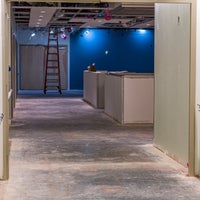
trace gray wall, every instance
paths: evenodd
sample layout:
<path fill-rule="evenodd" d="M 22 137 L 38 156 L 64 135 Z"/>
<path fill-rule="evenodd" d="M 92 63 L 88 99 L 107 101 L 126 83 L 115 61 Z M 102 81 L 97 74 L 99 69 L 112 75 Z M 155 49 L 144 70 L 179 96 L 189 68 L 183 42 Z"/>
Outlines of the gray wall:
<path fill-rule="evenodd" d="M 46 49 L 47 44 L 48 40 L 48 29 L 41 29 L 17 28 L 18 55 L 18 89 L 23 90 L 43 90 L 44 78 L 44 72 Z M 69 80 L 68 79 L 69 75 L 68 74 L 68 65 L 69 61 L 68 59 L 68 55 L 69 35 L 66 40 L 61 39 L 61 37 L 58 37 L 59 41 L 60 68 L 61 72 L 61 85 L 62 89 L 67 89 Z M 35 36 L 31 37 L 31 33 L 35 33 Z"/>
<path fill-rule="evenodd" d="M 155 135 L 154 144 L 180 162 L 184 164 L 188 163 L 188 150 L 189 128 L 189 65 L 190 57 L 189 59 L 190 39 L 190 4 L 156 4 L 155 13 L 156 24 L 155 29 Z"/>
<path fill-rule="evenodd" d="M 21 72 L 20 81 L 20 89 L 24 90 L 33 89 L 42 90 L 44 87 L 44 83 L 43 76 L 44 78 L 45 56 L 45 47 L 43 46 L 30 46 L 26 45 L 28 46 L 21 46 L 20 49 Z"/>
<path fill-rule="evenodd" d="M 43 90 L 44 88 L 45 67 L 46 52 L 47 48 L 46 46 L 32 45 L 21 45 L 20 48 L 20 59 L 21 63 L 20 65 L 21 69 L 20 78 L 20 89 L 23 90 Z M 67 89 L 67 76 L 68 78 L 67 70 L 66 65 L 67 67 L 67 47 L 59 47 L 60 68 L 61 80 L 61 87 L 63 90 Z"/>

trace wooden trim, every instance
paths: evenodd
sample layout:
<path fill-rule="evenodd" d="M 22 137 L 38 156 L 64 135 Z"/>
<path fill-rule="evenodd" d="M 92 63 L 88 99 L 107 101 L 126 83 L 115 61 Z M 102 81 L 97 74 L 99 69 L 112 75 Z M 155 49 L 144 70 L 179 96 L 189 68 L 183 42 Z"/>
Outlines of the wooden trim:
<path fill-rule="evenodd" d="M 192 3 L 197 1 L 195 0 L 100 0 L 100 2 L 114 2 L 112 3 L 116 2 L 120 2 L 121 4 L 121 2 L 134 3 Z"/>
<path fill-rule="evenodd" d="M 100 0 L 20 0 L 20 2 L 55 2 L 53 3 L 61 2 L 66 3 L 64 2 L 73 3 L 100 3 Z M 7 0 L 5 1 L 12 2 L 17 2 L 17 0 Z"/>
<path fill-rule="evenodd" d="M 190 101 L 189 110 L 189 167 L 188 172 L 190 176 L 194 176 L 195 174 L 195 92 L 196 72 L 196 11 L 196 1 L 192 1 L 194 2 L 191 5 L 191 33 L 190 37 L 191 41 L 190 51 L 190 80 L 189 103 Z"/>
<path fill-rule="evenodd" d="M 8 112 L 8 65 L 10 65 L 10 16 L 10 2 L 9 4 L 6 0 L 2 0 L 2 9 L 0 14 L 2 15 L 2 31 L 1 29 L 2 35 L 2 46 L 3 50 L 2 55 L 2 66 L 3 82 L 3 86 L 2 84 L 3 90 L 3 111 L 4 115 L 3 126 L 3 177 L 1 177 L 5 180 L 9 178 L 9 129 L 9 122 L 8 117 L 9 113 Z"/>

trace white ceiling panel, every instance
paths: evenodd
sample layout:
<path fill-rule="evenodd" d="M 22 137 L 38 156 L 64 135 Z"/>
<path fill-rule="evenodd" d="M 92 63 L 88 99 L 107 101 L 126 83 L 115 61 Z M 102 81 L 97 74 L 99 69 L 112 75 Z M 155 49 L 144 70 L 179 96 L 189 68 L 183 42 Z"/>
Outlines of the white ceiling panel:
<path fill-rule="evenodd" d="M 46 7 L 31 7 L 30 15 L 29 26 L 30 27 L 46 27 L 49 22 L 53 16 L 56 10 L 56 8 Z"/>

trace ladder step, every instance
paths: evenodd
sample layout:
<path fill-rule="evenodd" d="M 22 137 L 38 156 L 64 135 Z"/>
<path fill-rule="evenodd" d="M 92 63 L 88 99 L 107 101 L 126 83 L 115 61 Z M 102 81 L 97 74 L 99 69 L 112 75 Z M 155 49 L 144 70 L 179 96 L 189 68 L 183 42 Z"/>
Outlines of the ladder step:
<path fill-rule="evenodd" d="M 58 88 L 60 86 L 56 85 L 51 85 L 47 84 L 46 87 L 47 88 L 51 87 L 55 87 Z"/>
<path fill-rule="evenodd" d="M 58 48 L 53 47 L 49 47 L 49 53 L 47 54 L 51 53 L 49 54 L 54 53 L 58 54 L 57 49 Z"/>
<path fill-rule="evenodd" d="M 59 80 L 57 79 L 53 78 L 55 79 L 51 78 L 47 78 L 47 82 L 57 82 Z"/>
<path fill-rule="evenodd" d="M 58 82 L 54 81 L 55 82 L 47 82 L 47 86 L 50 85 L 58 85 Z"/>
<path fill-rule="evenodd" d="M 47 66 L 47 68 L 51 69 L 55 69 L 56 68 L 57 70 L 58 66 Z"/>
<path fill-rule="evenodd" d="M 47 75 L 50 76 L 58 76 L 60 74 L 56 73 L 52 73 L 48 72 L 50 73 L 47 72 Z"/>
<path fill-rule="evenodd" d="M 59 86 L 58 83 L 48 83 L 47 82 L 46 87 L 56 86 L 55 87 Z"/>
<path fill-rule="evenodd" d="M 51 33 L 50 31 L 49 35 L 54 35 L 56 38 L 56 34 L 55 33 Z"/>
<path fill-rule="evenodd" d="M 57 76 L 55 77 L 47 77 L 47 81 L 49 82 L 52 81 L 53 82 L 58 81 L 58 77 Z"/>
<path fill-rule="evenodd" d="M 46 61 L 51 62 L 55 62 L 59 60 L 55 59 L 49 59 Z"/>

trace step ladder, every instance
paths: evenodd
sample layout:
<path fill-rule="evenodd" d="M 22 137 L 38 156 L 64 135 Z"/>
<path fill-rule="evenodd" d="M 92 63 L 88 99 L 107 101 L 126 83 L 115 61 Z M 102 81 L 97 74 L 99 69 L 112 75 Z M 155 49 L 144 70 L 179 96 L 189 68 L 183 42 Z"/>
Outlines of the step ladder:
<path fill-rule="evenodd" d="M 48 33 L 48 41 L 46 59 L 46 64 L 44 82 L 44 94 L 46 94 L 47 90 L 57 90 L 61 95 L 62 93 L 61 88 L 60 69 L 59 55 L 58 36 L 58 32 L 57 30 L 50 27 Z"/>

